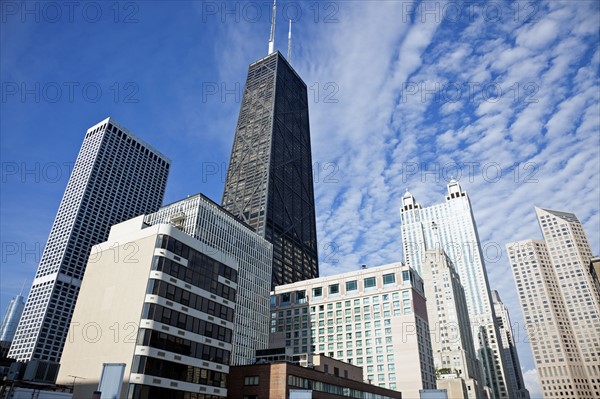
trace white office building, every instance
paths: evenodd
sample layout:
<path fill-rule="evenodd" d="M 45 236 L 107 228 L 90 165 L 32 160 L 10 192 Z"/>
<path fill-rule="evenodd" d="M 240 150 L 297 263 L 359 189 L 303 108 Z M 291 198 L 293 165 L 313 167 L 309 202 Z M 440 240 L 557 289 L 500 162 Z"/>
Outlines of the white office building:
<path fill-rule="evenodd" d="M 231 365 L 240 365 L 253 364 L 256 349 L 263 349 L 268 346 L 269 332 L 269 297 L 271 284 L 272 252 L 272 244 L 254 232 L 252 228 L 242 222 L 201 193 L 165 206 L 155 213 L 147 215 L 145 220 L 147 224 L 171 223 L 185 233 L 205 244 L 231 256 L 238 264 L 239 275 L 235 311 L 233 346 Z"/>
<path fill-rule="evenodd" d="M 600 397 L 600 294 L 590 267 L 592 252 L 581 223 L 574 214 L 550 209 L 535 208 L 544 240 L 529 239 L 506 244 L 538 374 L 545 398 L 565 398 L 588 399 Z"/>
<path fill-rule="evenodd" d="M 92 246 L 106 240 L 112 225 L 139 215 L 157 210 L 161 206 L 170 164 L 170 160 L 113 120 L 108 118 L 88 129 L 68 183 L 46 245 L 8 356 L 23 362 L 33 359 L 51 363 L 51 367 L 56 367 L 59 361 Z"/>
<path fill-rule="evenodd" d="M 419 390 L 435 388 L 435 374 L 428 325 L 427 310 L 422 279 L 415 271 L 398 263 L 330 276 L 312 279 L 276 287 L 271 296 L 271 347 L 292 347 L 294 354 L 321 354 L 362 367 L 365 381 L 387 388 L 401 391 L 406 398 L 419 398 Z"/>
<path fill-rule="evenodd" d="M 403 205 L 401 209 L 402 237 L 406 264 L 421 273 L 426 250 L 438 248 L 443 250 L 452 262 L 464 289 L 478 359 L 482 363 L 483 384 L 489 388 L 496 399 L 509 399 L 513 398 L 501 352 L 499 332 L 495 322 L 495 318 L 481 246 L 469 198 L 458 182 L 452 180 L 448 185 L 448 194 L 443 203 L 423 208 L 408 191 L 403 197 Z"/>

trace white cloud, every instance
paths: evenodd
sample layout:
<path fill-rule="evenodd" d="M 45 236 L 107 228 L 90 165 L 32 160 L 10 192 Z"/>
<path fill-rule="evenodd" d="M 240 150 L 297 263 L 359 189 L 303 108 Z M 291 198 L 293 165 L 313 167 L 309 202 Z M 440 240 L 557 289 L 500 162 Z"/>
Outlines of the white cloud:
<path fill-rule="evenodd" d="M 523 375 L 524 381 L 526 386 L 529 391 L 531 399 L 539 399 L 543 398 L 543 394 L 536 369 L 524 370 Z"/>

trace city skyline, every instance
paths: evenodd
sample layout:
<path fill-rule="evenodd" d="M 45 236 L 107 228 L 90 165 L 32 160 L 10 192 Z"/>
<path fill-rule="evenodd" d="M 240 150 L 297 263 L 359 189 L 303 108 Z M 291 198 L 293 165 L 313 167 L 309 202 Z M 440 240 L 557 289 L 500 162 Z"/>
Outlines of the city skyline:
<path fill-rule="evenodd" d="M 434 203 L 452 174 L 471 194 L 482 242 L 488 250 L 488 271 L 493 288 L 499 291 L 518 327 L 517 339 L 522 366 L 531 372 L 533 366 L 504 244 L 522 237 L 541 237 L 531 211 L 534 205 L 576 212 L 583 224 L 595 255 L 600 252 L 597 119 L 598 95 L 597 5 L 592 2 L 506 5 L 500 18 L 494 17 L 492 5 L 470 18 L 463 8 L 461 18 L 453 18 L 457 7 L 435 6 L 424 18 L 409 16 L 403 2 L 378 4 L 344 3 L 318 4 L 289 2 L 304 12 L 294 25 L 293 65 L 305 79 L 309 88 L 319 250 L 322 276 L 353 270 L 361 264 L 376 265 L 402 260 L 398 210 L 406 187 L 426 206 Z M 2 25 L 2 52 L 3 100 L 0 126 L 2 134 L 2 231 L 3 253 L 0 310 L 4 310 L 25 279 L 32 279 L 49 231 L 80 143 L 80 131 L 110 114 L 175 160 L 164 202 L 170 202 L 200 191 L 219 202 L 248 63 L 265 55 L 269 21 L 263 7 L 261 19 L 240 10 L 239 17 L 213 9 L 202 9 L 203 2 L 173 10 L 142 2 L 123 4 L 119 14 L 105 6 L 102 20 L 94 24 L 77 9 L 71 25 L 66 9 L 58 21 L 49 13 L 39 16 L 6 13 Z M 437 99 L 432 95 L 421 101 L 425 81 L 467 88 L 469 81 L 494 89 L 493 82 L 500 82 L 505 95 L 501 101 L 475 99 L 456 102 L 448 101 L 455 92 L 441 91 Z M 94 84 L 85 99 L 81 89 L 88 83 L 96 83 L 104 91 L 101 100 L 92 103 Z M 286 29 L 278 24 L 275 48 L 284 50 Z M 39 102 L 32 93 L 22 101 L 21 82 L 34 91 L 38 82 Z M 54 82 L 63 90 L 61 101 L 52 101 Z M 73 98 L 69 97 L 69 82 L 78 83 Z M 164 74 L 164 68 L 178 69 L 176 74 Z M 14 82 L 18 94 L 8 95 Z M 573 210 L 573 194 L 580 200 Z M 110 53 L 111 63 L 100 62 Z"/>

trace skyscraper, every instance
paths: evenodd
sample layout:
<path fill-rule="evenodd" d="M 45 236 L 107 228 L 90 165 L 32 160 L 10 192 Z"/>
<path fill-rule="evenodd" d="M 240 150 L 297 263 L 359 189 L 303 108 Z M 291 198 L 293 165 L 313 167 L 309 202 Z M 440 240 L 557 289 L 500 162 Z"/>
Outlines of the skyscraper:
<path fill-rule="evenodd" d="M 92 245 L 105 241 L 112 225 L 144 213 L 155 211 L 162 202 L 170 164 L 170 160 L 111 119 L 108 118 L 88 129 L 61 202 L 30 291 L 9 355 L 20 361 L 35 359 L 53 363 L 59 362 L 73 311 Z"/>
<path fill-rule="evenodd" d="M 273 260 L 272 287 L 301 280 L 318 277 L 317 244 L 307 90 L 307 86 L 280 53 L 276 51 L 250 65 L 239 116 L 222 201 L 223 207 L 252 227 L 260 235 L 273 244 Z"/>
<path fill-rule="evenodd" d="M 538 374 L 545 398 L 567 398 L 588 399 L 600 397 L 600 317 L 600 293 L 589 268 L 592 251 L 580 222 L 574 214 L 535 207 L 537 216 L 544 240 L 525 240 L 506 244 Z"/>
<path fill-rule="evenodd" d="M 10 301 L 0 326 L 0 358 L 4 358 L 7 354 L 14 337 L 18 323 L 25 305 L 23 297 L 21 293 Z"/>
<path fill-rule="evenodd" d="M 244 365 L 254 363 L 256 349 L 263 349 L 268 346 L 269 330 L 269 299 L 271 279 L 272 245 L 226 211 L 201 194 L 198 194 L 162 207 L 156 212 L 146 216 L 145 222 L 151 225 L 166 223 L 173 224 L 182 231 L 201 242 L 232 257 L 237 263 L 238 277 L 232 340 L 231 365 Z"/>
<path fill-rule="evenodd" d="M 444 203 L 423 208 L 408 191 L 403 197 L 403 205 L 401 209 L 402 237 L 406 264 L 421 273 L 426 249 L 442 248 L 452 262 L 459 276 L 464 290 L 478 358 L 483 368 L 483 384 L 490 389 L 496 399 L 512 398 L 501 353 L 499 332 L 497 328 L 481 246 L 469 198 L 458 182 L 451 180 L 448 185 L 448 194 Z"/>
<path fill-rule="evenodd" d="M 522 373 L 519 359 L 517 351 L 508 309 L 502 301 L 498 292 L 495 290 L 492 291 L 492 298 L 498 326 L 501 338 L 502 347 L 502 351 L 505 361 L 505 365 L 507 369 L 508 379 L 515 399 L 530 399 L 529 393 L 525 386 Z"/>

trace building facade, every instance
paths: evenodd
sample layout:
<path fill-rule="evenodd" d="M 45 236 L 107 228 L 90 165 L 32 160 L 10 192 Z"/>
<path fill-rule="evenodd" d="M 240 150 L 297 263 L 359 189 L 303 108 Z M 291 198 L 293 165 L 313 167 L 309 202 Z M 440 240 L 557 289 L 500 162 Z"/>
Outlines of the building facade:
<path fill-rule="evenodd" d="M 329 366 L 330 371 L 325 371 L 324 367 L 307 368 L 288 362 L 282 362 L 233 367 L 230 370 L 229 399 L 266 399 L 301 398 L 324 399 L 347 398 L 392 399 L 399 399 L 403 397 L 400 392 L 365 383 L 360 379 L 356 379 L 351 376 L 344 377 L 344 373 L 335 375 L 334 370 L 347 369 L 352 367 L 321 356 L 322 366 Z M 358 370 L 358 374 L 362 375 L 362 371 Z M 298 396 L 293 396 L 295 391 Z M 310 396 L 306 395 L 310 390 Z"/>
<path fill-rule="evenodd" d="M 69 330 L 69 337 L 63 353 L 58 380 L 59 384 L 72 384 L 74 376 L 79 378 L 74 386 L 73 398 L 91 398 L 98 385 L 104 363 L 124 365 L 120 395 L 115 399 L 214 399 L 227 397 L 227 377 L 231 355 L 238 270 L 237 263 L 232 257 L 193 238 L 169 224 L 147 225 L 143 215 L 113 226 L 107 241 L 94 247 L 97 258 L 89 261 Z"/>
<path fill-rule="evenodd" d="M 61 202 L 30 291 L 9 355 L 20 361 L 36 359 L 56 364 L 60 359 L 70 321 L 92 245 L 105 241 L 112 225 L 138 215 L 157 210 L 162 202 L 170 164 L 170 160 L 111 119 L 108 118 L 88 129 Z"/>
<path fill-rule="evenodd" d="M 269 338 L 269 302 L 272 261 L 272 245 L 222 208 L 203 195 L 199 194 L 165 206 L 156 212 L 146 216 L 145 221 L 149 224 L 169 223 L 197 240 L 230 256 L 238 262 L 238 285 L 235 306 L 233 346 L 231 365 L 244 365 L 253 363 L 256 349 L 267 348 Z"/>
<path fill-rule="evenodd" d="M 584 399 L 600 397 L 600 333 L 600 294 L 590 271 L 592 252 L 581 223 L 574 214 L 541 208 L 535 208 L 537 217 L 544 240 L 524 240 L 507 244 L 507 248 L 538 374 L 545 398 L 571 398 Z"/>
<path fill-rule="evenodd" d="M 427 310 L 434 362 L 436 370 L 437 387 L 446 389 L 453 394 L 448 397 L 455 398 L 475 399 L 484 397 L 481 384 L 481 366 L 478 361 L 474 347 L 469 316 L 464 291 L 460 279 L 451 261 L 442 249 L 425 250 L 422 268 L 422 275 L 427 303 Z"/>
<path fill-rule="evenodd" d="M 508 309 L 501 300 L 499 293 L 495 290 L 492 290 L 492 298 L 493 302 L 502 344 L 502 352 L 505 359 L 505 364 L 507 367 L 508 376 L 512 389 L 513 394 L 515 399 L 530 399 L 529 393 L 525 386 L 522 373 L 511 323 Z"/>
<path fill-rule="evenodd" d="M 435 374 L 428 325 L 427 311 L 422 280 L 415 271 L 399 263 L 314 279 L 276 287 L 271 298 L 271 347 L 291 346 L 294 354 L 305 353 L 322 354 L 363 368 L 364 380 L 378 386 L 401 391 L 406 398 L 419 397 L 419 389 L 435 389 Z"/>
<path fill-rule="evenodd" d="M 273 244 L 273 258 L 272 287 L 283 284 L 318 277 L 317 243 L 307 90 L 306 85 L 280 53 L 277 51 L 250 65 L 240 110 L 222 201 L 223 207 L 252 227 L 260 235 Z"/>
<path fill-rule="evenodd" d="M 489 388 L 496 399 L 509 399 L 513 397 L 507 377 L 503 358 L 501 354 L 500 339 L 494 313 L 482 250 L 472 209 L 468 195 L 456 181 L 452 180 L 448 185 L 448 194 L 443 203 L 423 208 L 408 191 L 403 197 L 403 205 L 401 209 L 402 237 L 406 264 L 421 273 L 426 250 L 440 248 L 447 254 L 459 276 L 464 290 L 478 359 L 482 365 L 482 383 Z"/>
<path fill-rule="evenodd" d="M 0 358 L 5 358 L 16 333 L 17 326 L 23 311 L 25 304 L 23 296 L 19 294 L 9 302 L 8 306 L 0 326 Z"/>

